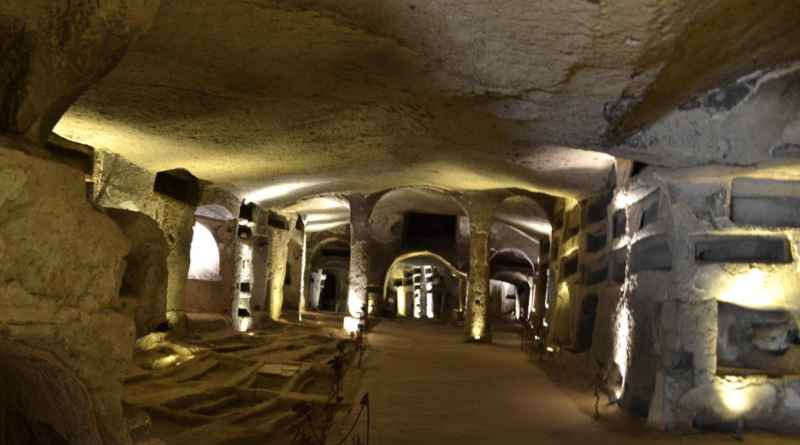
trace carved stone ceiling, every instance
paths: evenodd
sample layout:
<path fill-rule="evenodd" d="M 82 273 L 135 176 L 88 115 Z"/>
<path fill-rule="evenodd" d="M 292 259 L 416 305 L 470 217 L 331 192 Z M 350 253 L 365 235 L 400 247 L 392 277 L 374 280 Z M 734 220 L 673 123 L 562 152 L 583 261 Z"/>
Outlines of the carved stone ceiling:
<path fill-rule="evenodd" d="M 314 194 L 347 191 L 375 191 L 402 186 L 427 186 L 448 190 L 518 188 L 579 199 L 605 188 L 614 160 L 609 154 L 616 138 L 648 124 L 695 95 L 751 71 L 800 57 L 796 7 L 784 0 L 688 0 L 679 2 L 658 0 L 474 0 L 442 1 L 346 0 L 294 1 L 282 0 L 222 1 L 163 0 L 154 26 L 107 77 L 91 87 L 66 114 L 54 131 L 67 139 L 119 153 L 150 171 L 185 168 L 201 179 L 229 185 L 234 192 L 271 206 Z M 603 110 L 626 97 L 631 105 L 609 125 Z"/>

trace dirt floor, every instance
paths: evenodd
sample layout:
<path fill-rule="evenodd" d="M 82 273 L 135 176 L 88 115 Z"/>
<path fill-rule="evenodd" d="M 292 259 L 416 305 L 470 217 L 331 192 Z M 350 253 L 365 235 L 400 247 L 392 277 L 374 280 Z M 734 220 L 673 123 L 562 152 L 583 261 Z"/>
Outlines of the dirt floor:
<path fill-rule="evenodd" d="M 553 361 L 539 361 L 538 356 L 531 359 L 520 349 L 520 326 L 512 324 L 493 325 L 493 345 L 462 343 L 461 328 L 456 326 L 406 321 L 402 322 L 383 322 L 367 335 L 369 345 L 362 367 L 365 372 L 360 393 L 368 392 L 371 404 L 370 443 L 378 445 L 425 444 L 483 445 L 490 444 L 615 444 L 729 444 L 734 442 L 733 432 L 694 431 L 690 433 L 664 433 L 647 428 L 645 419 L 628 414 L 614 405 L 600 402 L 600 421 L 595 421 L 595 399 L 593 393 L 578 393 L 560 376 Z M 746 430 L 743 436 L 747 443 L 779 445 L 800 443 L 800 437 L 770 435 Z M 361 421 L 354 433 L 366 442 L 366 423 Z M 345 424 L 354 419 L 359 407 L 355 406 Z M 574 377 L 577 387 L 588 382 Z"/>
<path fill-rule="evenodd" d="M 226 329 L 194 334 L 189 341 L 171 342 L 158 333 L 141 342 L 125 384 L 126 412 L 138 445 L 172 444 L 323 444 L 329 445 L 476 444 L 613 444 L 720 444 L 733 442 L 733 432 L 662 433 L 646 427 L 645 419 L 622 412 L 617 406 L 600 403 L 600 421 L 595 421 L 595 395 L 574 391 L 552 362 L 528 357 L 520 348 L 520 327 L 505 323 L 493 327 L 493 345 L 462 343 L 460 326 L 411 320 L 385 321 L 373 327 L 365 337 L 366 351 L 360 365 L 356 341 L 342 333 L 340 318 L 317 315 L 300 322 L 278 323 L 245 334 Z M 751 444 L 800 444 L 800 437 L 779 436 L 745 430 L 744 439 Z M 339 381 L 330 361 L 339 354 L 340 346 L 345 353 Z M 339 393 L 331 393 L 337 380 L 341 384 Z M 368 392 L 369 408 L 361 404 Z M 587 382 L 573 375 L 580 387 Z"/>
<path fill-rule="evenodd" d="M 139 347 L 124 385 L 124 398 L 126 413 L 134 438 L 138 444 L 225 444 L 280 444 L 301 443 L 304 435 L 313 439 L 313 433 L 323 438 L 336 419 L 349 411 L 362 374 L 357 368 L 358 357 L 355 340 L 346 335 L 341 328 L 341 316 L 316 321 L 308 319 L 302 323 L 274 323 L 266 327 L 243 333 L 228 329 L 192 334 L 190 340 L 172 341 L 164 334 L 153 334 L 139 342 Z M 342 355 L 341 379 L 337 378 L 331 361 Z M 298 407 L 308 407 L 310 423 L 305 417 L 296 419 Z M 297 425 L 305 432 L 298 434 Z"/>

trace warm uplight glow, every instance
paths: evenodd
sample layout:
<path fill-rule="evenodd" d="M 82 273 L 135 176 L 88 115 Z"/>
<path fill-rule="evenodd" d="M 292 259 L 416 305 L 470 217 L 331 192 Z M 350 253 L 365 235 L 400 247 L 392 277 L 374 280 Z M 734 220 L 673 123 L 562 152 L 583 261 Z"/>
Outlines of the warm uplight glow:
<path fill-rule="evenodd" d="M 627 303 L 626 294 L 622 299 L 618 305 L 615 323 L 616 327 L 614 360 L 618 367 L 622 380 L 622 388 L 624 388 L 628 367 L 631 338 L 633 329 L 633 322 L 631 313 Z M 621 394 L 616 397 L 619 398 Z"/>
<path fill-rule="evenodd" d="M 434 318 L 434 308 L 433 295 L 430 291 L 426 295 L 426 301 L 427 305 L 426 310 L 426 316 L 429 318 Z"/>
<path fill-rule="evenodd" d="M 265 188 L 250 194 L 245 197 L 245 202 L 249 203 L 252 202 L 258 202 L 280 197 L 307 186 L 312 185 L 309 183 L 290 183 L 286 184 L 281 184 L 268 187 Z"/>
<path fill-rule="evenodd" d="M 403 317 L 407 316 L 406 305 L 406 293 L 405 288 L 401 286 L 402 287 L 397 287 L 397 309 L 398 315 Z"/>
<path fill-rule="evenodd" d="M 624 208 L 642 200 L 642 199 L 646 197 L 656 189 L 655 187 L 643 188 L 623 190 L 619 188 L 614 197 L 614 206 L 618 209 Z"/>
<path fill-rule="evenodd" d="M 748 400 L 749 400 L 746 388 L 739 388 L 737 389 L 723 389 L 720 395 L 724 405 L 734 414 L 740 414 L 745 411 L 748 405 Z"/>
<path fill-rule="evenodd" d="M 756 309 L 768 307 L 778 307 L 784 304 L 784 294 L 781 283 L 777 280 L 770 286 L 768 273 L 756 267 L 743 274 L 732 276 L 725 272 L 721 272 L 715 287 L 719 289 L 718 300 Z"/>
<path fill-rule="evenodd" d="M 178 354 L 173 354 L 157 359 L 149 363 L 145 368 L 156 370 L 164 369 L 170 366 L 176 366 L 193 358 L 194 358 L 194 355 Z"/>
<path fill-rule="evenodd" d="M 358 331 L 359 323 L 359 319 L 347 316 L 344 318 L 343 327 L 348 334 L 353 334 Z"/>
<path fill-rule="evenodd" d="M 219 269 L 220 265 L 219 251 L 216 240 L 211 232 L 204 226 L 195 222 L 190 254 L 190 265 L 188 278 L 192 279 L 210 281 L 220 279 Z"/>
<path fill-rule="evenodd" d="M 305 277 L 306 267 L 307 245 L 307 234 L 303 231 L 302 243 L 301 266 L 300 287 L 299 291 L 300 299 L 298 314 L 299 321 L 302 321 L 302 313 L 304 309 L 305 303 Z"/>
<path fill-rule="evenodd" d="M 252 248 L 247 244 L 242 243 L 242 266 L 240 278 L 240 282 L 252 283 L 253 274 L 252 259 L 253 255 L 252 252 Z"/>
<path fill-rule="evenodd" d="M 248 316 L 249 317 L 236 317 L 234 324 L 234 329 L 240 332 L 246 332 L 251 327 L 252 323 L 252 318 Z"/>
<path fill-rule="evenodd" d="M 355 318 L 360 318 L 363 314 L 363 307 L 364 303 L 362 299 L 356 295 L 351 293 L 348 297 L 348 305 L 347 303 L 348 310 L 351 316 Z"/>

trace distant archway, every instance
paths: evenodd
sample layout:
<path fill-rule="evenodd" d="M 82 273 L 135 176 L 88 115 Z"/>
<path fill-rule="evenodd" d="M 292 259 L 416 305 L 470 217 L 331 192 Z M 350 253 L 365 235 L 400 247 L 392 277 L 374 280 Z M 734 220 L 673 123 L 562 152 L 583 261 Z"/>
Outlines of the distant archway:
<path fill-rule="evenodd" d="M 536 277 L 538 260 L 540 253 L 540 242 L 550 240 L 552 229 L 550 217 L 540 203 L 527 196 L 513 196 L 504 200 L 497 208 L 494 214 L 490 245 L 495 252 L 490 259 L 491 278 L 506 283 L 501 291 L 496 283 L 491 294 L 496 294 L 497 298 L 491 298 L 492 315 L 496 318 L 514 313 L 513 319 L 527 318 L 536 307 Z M 508 286 L 514 286 L 512 293 Z M 513 309 L 509 308 L 513 301 Z"/>
<path fill-rule="evenodd" d="M 203 313 L 230 314 L 233 294 L 230 290 L 234 288 L 234 268 L 237 221 L 227 209 L 218 205 L 206 205 L 198 208 L 195 213 L 188 279 L 184 309 L 188 313 Z"/>
<path fill-rule="evenodd" d="M 48 353 L 31 348 L 0 342 L 0 395 L 0 412 L 3 416 L 0 425 L 0 443 L 16 444 L 20 443 L 42 443 L 58 445 L 77 444 L 101 444 L 104 440 L 99 436 L 98 422 L 92 406 L 91 399 L 84 384 L 80 382 L 72 372 Z"/>
<path fill-rule="evenodd" d="M 441 256 L 425 251 L 402 254 L 395 259 L 386 271 L 383 293 L 385 304 L 396 315 L 402 317 L 429 318 L 443 318 L 447 319 L 457 316 L 462 312 L 466 287 L 466 274 L 459 271 Z"/>
<path fill-rule="evenodd" d="M 189 279 L 208 281 L 216 281 L 221 279 L 220 274 L 220 254 L 216 239 L 209 229 L 201 223 L 196 222 L 193 228 L 193 236 L 191 248 L 190 258 Z"/>

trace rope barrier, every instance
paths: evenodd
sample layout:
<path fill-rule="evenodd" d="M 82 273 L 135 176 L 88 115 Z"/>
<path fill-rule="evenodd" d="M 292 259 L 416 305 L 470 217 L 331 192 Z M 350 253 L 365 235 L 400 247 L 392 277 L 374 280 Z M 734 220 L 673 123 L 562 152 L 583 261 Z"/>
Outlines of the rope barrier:
<path fill-rule="evenodd" d="M 342 390 L 344 366 L 351 365 L 345 354 L 344 342 L 340 342 L 337 346 L 338 352 L 328 363 L 334 372 L 334 376 L 328 398 L 317 416 L 311 416 L 312 407 L 306 402 L 301 402 L 292 409 L 297 413 L 291 422 L 292 427 L 296 429 L 292 442 L 294 445 L 300 435 L 302 444 L 310 444 L 312 438 L 320 445 L 325 445 L 326 438 L 325 433 L 333 420 L 336 407 L 340 405 L 343 399 L 340 395 Z M 342 445 L 352 434 L 362 415 L 365 407 L 367 411 L 367 445 L 369 445 L 370 423 L 369 393 L 365 393 L 361 401 L 361 408 L 354 422 L 346 436 L 334 445 Z M 359 353 L 359 359 L 358 366 L 360 366 L 363 355 L 366 349 L 366 345 L 364 341 L 365 319 L 363 319 L 359 325 L 355 351 Z M 312 436 L 307 435 L 295 421 L 301 422 L 304 417 Z M 319 436 L 313 423 L 325 417 Z M 359 437 L 358 443 L 362 444 Z"/>

